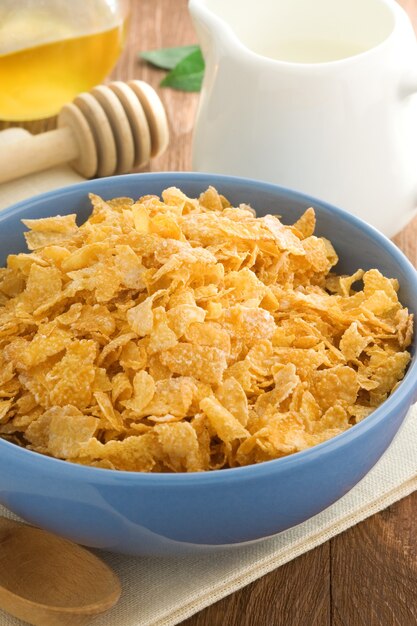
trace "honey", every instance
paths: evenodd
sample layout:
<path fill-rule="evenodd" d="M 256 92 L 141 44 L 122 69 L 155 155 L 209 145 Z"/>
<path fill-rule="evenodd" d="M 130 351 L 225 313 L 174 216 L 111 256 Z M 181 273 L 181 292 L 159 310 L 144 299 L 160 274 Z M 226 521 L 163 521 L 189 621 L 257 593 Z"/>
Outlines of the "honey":
<path fill-rule="evenodd" d="M 27 8 L 22 11 L 0 9 L 0 119 L 10 121 L 35 120 L 55 115 L 65 103 L 70 101 L 79 93 L 101 82 L 113 67 L 123 47 L 126 23 L 118 11 L 113 11 L 116 3 L 103 0 L 73 0 L 69 3 L 50 0 L 37 10 Z"/>

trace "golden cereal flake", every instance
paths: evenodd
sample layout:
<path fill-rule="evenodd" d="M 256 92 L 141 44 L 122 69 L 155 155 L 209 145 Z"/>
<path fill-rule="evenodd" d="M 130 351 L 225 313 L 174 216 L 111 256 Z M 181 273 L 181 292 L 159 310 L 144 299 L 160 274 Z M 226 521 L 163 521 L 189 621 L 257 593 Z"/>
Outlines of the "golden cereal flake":
<path fill-rule="evenodd" d="M 365 418 L 393 392 L 405 375 L 413 333 L 413 315 L 398 301 L 399 282 L 375 269 L 340 276 L 333 269 L 339 259 L 330 241 L 315 233 L 316 220 L 313 207 L 288 227 L 273 213 L 257 218 L 252 208 L 243 202 L 234 208 L 213 186 L 191 199 L 174 186 L 162 192 L 162 200 L 154 195 L 105 201 L 91 194 L 93 209 L 89 218 L 78 227 L 75 214 L 24 221 L 29 252 L 10 255 L 6 268 L 0 268 L 0 436 L 43 454 L 104 469 L 149 472 L 197 472 L 263 462 L 301 451 L 338 435 Z"/>

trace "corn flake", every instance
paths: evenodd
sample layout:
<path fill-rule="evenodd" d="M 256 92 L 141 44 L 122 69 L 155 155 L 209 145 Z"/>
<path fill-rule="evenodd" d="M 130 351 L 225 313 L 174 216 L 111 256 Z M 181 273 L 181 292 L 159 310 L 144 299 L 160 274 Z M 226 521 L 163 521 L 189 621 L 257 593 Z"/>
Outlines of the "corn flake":
<path fill-rule="evenodd" d="M 411 358 L 408 350 L 413 338 L 413 315 L 398 301 L 399 283 L 375 269 L 340 276 L 332 269 L 339 260 L 331 242 L 315 233 L 316 217 L 311 207 L 291 226 L 284 225 L 275 214 L 257 218 L 253 208 L 243 203 L 234 207 L 213 186 L 192 199 L 173 186 L 158 196 L 148 194 L 136 200 L 121 197 L 106 201 L 91 194 L 92 215 L 78 227 L 75 214 L 24 221 L 29 252 L 9 255 L 6 268 L 0 268 L 0 436 L 40 453 L 98 468 L 147 472 L 192 472 L 234 467 L 276 459 L 309 448 L 343 432 L 365 418 L 393 392 L 403 378 Z"/>

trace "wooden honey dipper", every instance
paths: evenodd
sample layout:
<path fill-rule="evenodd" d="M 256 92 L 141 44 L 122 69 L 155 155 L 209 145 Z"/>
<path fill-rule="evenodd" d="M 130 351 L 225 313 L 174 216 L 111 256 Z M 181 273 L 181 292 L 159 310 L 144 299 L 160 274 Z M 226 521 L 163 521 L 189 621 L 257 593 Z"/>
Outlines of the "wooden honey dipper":
<path fill-rule="evenodd" d="M 7 149 L 0 153 L 0 183 L 8 181 L 61 164 L 69 162 L 76 171 L 86 178 L 99 177 L 130 172 L 132 169 L 144 166 L 151 158 L 160 154 L 166 149 L 169 138 L 167 119 L 163 105 L 154 89 L 143 81 L 133 80 L 126 83 L 119 81 L 95 87 L 88 93 L 83 93 L 76 97 L 72 103 L 64 105 L 58 116 L 58 128 L 38 135 L 31 135 L 7 144 Z"/>

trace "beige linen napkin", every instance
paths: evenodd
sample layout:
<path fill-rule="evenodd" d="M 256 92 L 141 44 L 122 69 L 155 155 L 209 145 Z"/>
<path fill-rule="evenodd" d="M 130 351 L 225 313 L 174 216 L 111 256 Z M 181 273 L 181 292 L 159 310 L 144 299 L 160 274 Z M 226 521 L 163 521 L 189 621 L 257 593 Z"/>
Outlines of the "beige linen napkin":
<path fill-rule="evenodd" d="M 400 432 L 387 452 L 369 474 L 353 489 L 339 501 L 315 517 L 296 527 L 266 540 L 229 551 L 221 550 L 210 555 L 173 558 L 130 557 L 96 551 L 120 576 L 123 592 L 120 602 L 108 613 L 94 621 L 95 626 L 173 626 L 209 605 L 311 549 L 411 493 L 417 489 L 417 404 L 410 411 Z M 0 611 L 0 626 L 17 626 L 24 623 Z M 0 514 L 11 516 L 9 512 L 0 506 Z"/>

